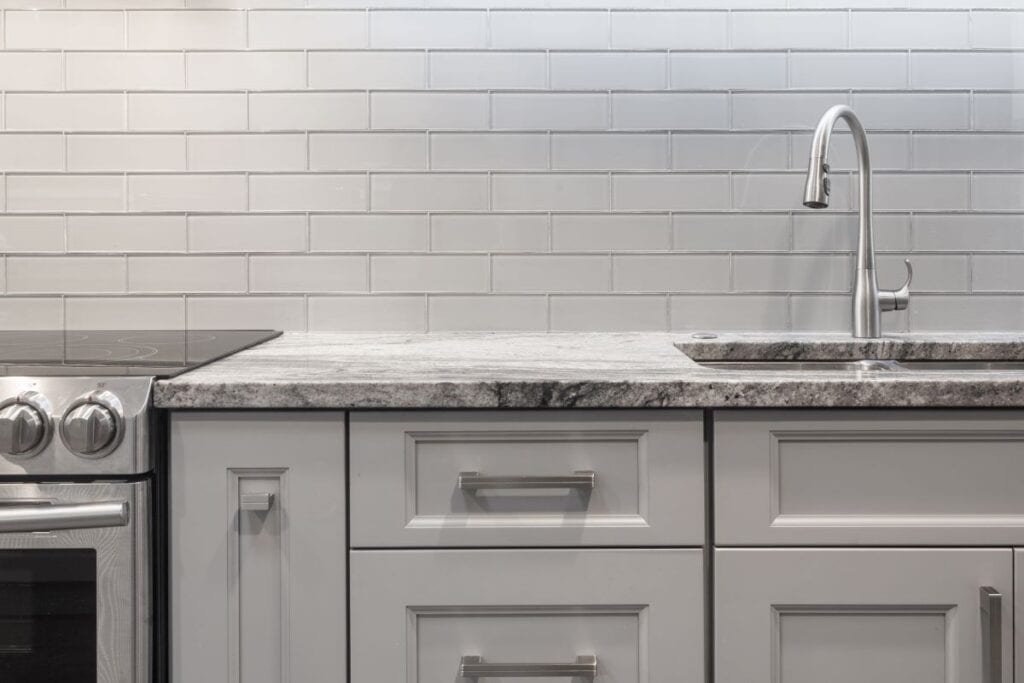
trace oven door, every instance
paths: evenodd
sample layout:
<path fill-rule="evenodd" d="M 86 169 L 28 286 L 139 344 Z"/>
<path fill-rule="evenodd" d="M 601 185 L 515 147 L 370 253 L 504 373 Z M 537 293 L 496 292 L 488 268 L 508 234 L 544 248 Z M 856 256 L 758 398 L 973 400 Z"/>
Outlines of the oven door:
<path fill-rule="evenodd" d="M 4 683 L 148 683 L 151 679 L 151 628 L 149 514 L 149 482 L 126 483 L 0 483 L 0 680 Z"/>

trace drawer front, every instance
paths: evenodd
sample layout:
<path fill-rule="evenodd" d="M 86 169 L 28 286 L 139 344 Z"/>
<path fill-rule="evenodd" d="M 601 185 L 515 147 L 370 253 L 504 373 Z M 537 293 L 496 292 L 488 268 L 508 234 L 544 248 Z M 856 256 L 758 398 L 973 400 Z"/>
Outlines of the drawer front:
<path fill-rule="evenodd" d="M 572 683 L 591 679 L 558 674 L 551 666 L 596 663 L 596 683 L 704 683 L 702 551 L 696 549 L 602 550 L 535 550 L 351 550 L 352 601 L 351 624 L 352 683 L 433 683 L 476 679 L 459 677 L 460 665 L 515 666 L 517 675 L 483 676 L 480 681 L 513 681 L 537 666 L 550 674 L 533 680 Z"/>
<path fill-rule="evenodd" d="M 714 448 L 716 543 L 720 545 L 997 545 L 1024 544 L 1024 411 L 724 411 L 715 413 Z"/>
<path fill-rule="evenodd" d="M 350 416 L 351 522 L 353 547 L 655 545 L 702 545 L 704 538 L 704 455 L 702 415 L 697 411 L 594 411 L 540 412 L 355 412 Z"/>

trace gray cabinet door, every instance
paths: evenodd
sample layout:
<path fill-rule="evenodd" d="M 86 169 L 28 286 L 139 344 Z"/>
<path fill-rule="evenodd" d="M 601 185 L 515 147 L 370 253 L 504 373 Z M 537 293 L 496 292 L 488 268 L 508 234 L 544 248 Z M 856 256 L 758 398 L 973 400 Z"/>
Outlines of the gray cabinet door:
<path fill-rule="evenodd" d="M 346 680 L 346 651 L 345 426 L 343 413 L 249 412 L 174 413 L 171 422 L 171 616 L 172 680 L 176 683 L 223 681 L 230 683 L 339 683 Z"/>
<path fill-rule="evenodd" d="M 715 554 L 715 683 L 980 683 L 986 666 L 996 666 L 1006 683 L 1012 681 L 1013 563 L 1011 549 L 720 549 Z M 993 610 L 985 611 L 981 588 L 990 587 L 1002 594 L 1000 619 L 992 623 Z"/>
<path fill-rule="evenodd" d="M 715 544 L 731 546 L 760 545 L 932 545 L 969 546 L 1024 545 L 1024 411 L 822 411 L 717 411 L 714 416 Z"/>
<path fill-rule="evenodd" d="M 459 667 L 465 657 L 478 657 L 484 665 L 546 666 L 575 663 L 581 657 L 596 658 L 598 683 L 704 683 L 703 570 L 702 550 L 636 549 L 616 550 L 578 549 L 517 549 L 513 550 L 359 550 L 351 552 L 352 683 L 471 683 L 459 677 Z M 553 683 L 576 683 L 585 679 L 550 676 L 532 679 Z M 486 676 L 480 683 L 514 682 L 520 678 Z"/>

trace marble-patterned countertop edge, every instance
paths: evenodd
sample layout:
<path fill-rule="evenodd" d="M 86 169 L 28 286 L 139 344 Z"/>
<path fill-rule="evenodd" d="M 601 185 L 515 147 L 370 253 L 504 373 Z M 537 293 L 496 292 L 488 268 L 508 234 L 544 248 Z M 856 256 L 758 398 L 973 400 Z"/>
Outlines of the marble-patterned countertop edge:
<path fill-rule="evenodd" d="M 155 385 L 155 405 L 168 409 L 494 409 L 565 408 L 878 407 L 1024 407 L 1024 371 L 879 373 L 856 374 L 797 371 L 747 372 L 709 370 L 695 363 L 682 349 L 702 359 L 834 359 L 863 357 L 937 359 L 1024 359 L 1024 334 L 958 334 L 892 335 L 879 342 L 866 342 L 835 334 L 722 334 L 704 341 L 688 333 L 556 333 L 364 334 L 286 333 L 279 338 Z"/>

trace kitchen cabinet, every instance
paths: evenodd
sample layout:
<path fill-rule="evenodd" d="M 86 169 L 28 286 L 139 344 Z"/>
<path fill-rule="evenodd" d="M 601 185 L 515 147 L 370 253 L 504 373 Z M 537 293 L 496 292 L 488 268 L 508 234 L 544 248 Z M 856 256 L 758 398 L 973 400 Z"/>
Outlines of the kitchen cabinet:
<path fill-rule="evenodd" d="M 177 683 L 218 680 L 231 683 L 346 682 L 346 556 L 345 415 L 339 412 L 182 412 L 171 415 L 170 581 L 171 585 L 171 680 Z"/>

